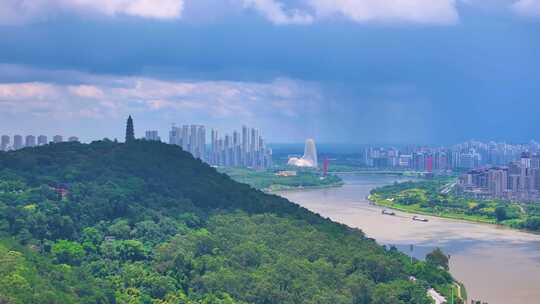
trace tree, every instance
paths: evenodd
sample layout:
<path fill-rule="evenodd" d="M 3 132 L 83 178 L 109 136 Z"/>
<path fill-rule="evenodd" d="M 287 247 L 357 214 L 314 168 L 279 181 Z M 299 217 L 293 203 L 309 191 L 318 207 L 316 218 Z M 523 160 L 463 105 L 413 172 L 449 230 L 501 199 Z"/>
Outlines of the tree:
<path fill-rule="evenodd" d="M 84 258 L 85 252 L 83 248 L 79 243 L 66 240 L 60 240 L 54 244 L 53 244 L 51 252 L 52 252 L 58 262 L 66 264 L 78 265 L 82 260 Z"/>
<path fill-rule="evenodd" d="M 441 267 L 446 270 L 449 270 L 449 257 L 446 255 L 444 253 L 440 248 L 437 248 L 430 253 L 426 255 L 426 262 L 431 265 L 437 267 Z"/>
<path fill-rule="evenodd" d="M 126 133 L 125 137 L 125 141 L 126 143 L 131 142 L 135 140 L 134 129 L 133 120 L 131 116 L 132 115 L 130 115 L 127 120 Z"/>
<path fill-rule="evenodd" d="M 99 140 L 90 144 L 47 145 L 36 149 L 25 149 L 10 153 L 0 153 L 0 248 L 0 300 L 15 304 L 24 303 L 213 304 L 256 303 L 307 304 L 430 304 L 426 294 L 426 286 L 436 286 L 444 291 L 448 290 L 452 277 L 441 268 L 417 260 L 412 266 L 407 256 L 394 249 L 387 249 L 366 238 L 362 232 L 332 222 L 277 196 L 271 196 L 234 181 L 175 146 L 146 141 L 134 140 L 129 145 Z M 53 195 L 55 186 L 63 184 L 70 194 L 60 201 Z M 414 199 L 416 191 L 422 200 L 432 200 L 428 190 L 418 189 L 409 194 Z M 418 279 L 414 283 L 406 279 L 411 275 Z"/>
<path fill-rule="evenodd" d="M 108 229 L 109 233 L 117 238 L 123 239 L 127 239 L 130 237 L 131 229 L 127 220 L 118 220 L 118 221 L 111 225 Z"/>
<path fill-rule="evenodd" d="M 500 222 L 506 219 L 507 219 L 507 213 L 505 207 L 501 206 L 500 206 L 495 209 L 495 216 L 497 221 Z"/>
<path fill-rule="evenodd" d="M 118 251 L 120 258 L 124 261 L 130 260 L 134 261 L 146 259 L 147 255 L 146 250 L 144 247 L 143 243 L 137 240 L 127 240 L 123 241 L 115 241 L 118 246 Z"/>

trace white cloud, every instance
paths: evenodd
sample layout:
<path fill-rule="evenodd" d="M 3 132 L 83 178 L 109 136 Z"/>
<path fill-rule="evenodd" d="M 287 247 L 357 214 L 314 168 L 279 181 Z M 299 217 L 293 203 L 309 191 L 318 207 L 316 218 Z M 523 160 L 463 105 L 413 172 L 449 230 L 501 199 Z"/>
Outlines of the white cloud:
<path fill-rule="evenodd" d="M 69 86 L 68 88 L 71 93 L 77 96 L 85 98 L 92 98 L 99 99 L 103 97 L 104 96 L 103 91 L 95 86 L 91 85 L 79 85 L 77 86 Z"/>
<path fill-rule="evenodd" d="M 335 16 L 339 16 L 347 18 L 355 22 L 405 22 L 427 24 L 451 24 L 455 23 L 459 20 L 459 16 L 456 6 L 456 0 L 304 0 L 300 1 L 304 9 L 296 8 L 292 8 L 286 9 L 284 4 L 278 0 L 243 0 L 244 6 L 255 9 L 269 20 L 275 24 L 310 24 L 317 20 L 323 19 Z"/>
<path fill-rule="evenodd" d="M 309 14 L 298 9 L 292 9 L 288 10 L 284 9 L 284 5 L 280 2 L 275 0 L 243 0 L 244 7 L 248 8 L 252 8 L 256 10 L 273 23 L 278 25 L 289 24 L 309 24 L 313 22 L 313 17 Z"/>
<path fill-rule="evenodd" d="M 147 18 L 168 19 L 180 17 L 183 9 L 183 0 L 56 0 L 61 7 L 77 10 L 92 10 L 96 12 L 112 16 L 117 15 L 127 15 Z"/>
<path fill-rule="evenodd" d="M 79 75 L 78 79 L 71 79 L 71 83 L 66 84 L 43 81 L 25 82 L 12 82 L 0 83 L 0 107 L 7 110 L 2 114 L 12 115 L 49 116 L 57 118 L 117 118 L 127 113 L 148 112 L 166 115 L 177 113 L 222 119 L 254 118 L 262 113 L 279 117 L 296 117 L 305 110 L 307 102 L 318 102 L 322 99 L 318 86 L 308 83 L 287 79 L 279 79 L 269 82 L 209 81 L 167 81 L 144 77 L 121 77 L 86 75 Z M 34 72 L 42 77 L 44 72 L 39 70 Z M 50 72 L 57 77 L 59 72 Z M 4 67 L 0 65 L 0 74 Z M 13 65 L 7 68 L 13 69 Z M 35 73 L 30 70 L 29 74 Z"/>
<path fill-rule="evenodd" d="M 540 15 L 540 0 L 519 0 L 512 5 L 512 9 L 517 13 L 521 15 L 535 17 L 539 17 Z"/>
<path fill-rule="evenodd" d="M 373 22 L 378 23 L 406 23 L 443 25 L 454 24 L 459 21 L 459 13 L 457 7 L 457 3 L 489 8 L 496 7 L 506 10 L 510 7 L 512 11 L 521 15 L 530 16 L 540 16 L 540 0 L 226 0 L 157 0 L 0 0 L 0 24 L 22 24 L 52 18 L 61 14 L 75 14 L 80 16 L 89 14 L 111 16 L 133 16 L 143 18 L 166 20 L 182 18 L 183 13 L 194 15 L 187 17 L 198 18 L 202 11 L 210 11 L 218 6 L 219 16 L 234 15 L 243 9 L 254 11 L 276 25 L 306 25 L 334 17 L 345 18 L 354 22 L 363 23 Z"/>
<path fill-rule="evenodd" d="M 36 82 L 30 82 L 26 83 L 16 83 L 0 84 L 0 102 L 4 100 L 18 101 L 28 99 L 41 99 L 54 98 L 57 96 L 57 92 L 55 86 L 49 84 Z"/>
<path fill-rule="evenodd" d="M 314 9 L 319 17 L 326 17 L 338 14 L 357 22 L 384 22 L 391 21 L 436 24 L 451 24 L 457 22 L 459 18 L 455 0 L 307 0 Z"/>
<path fill-rule="evenodd" d="M 114 16 L 122 15 L 158 19 L 172 19 L 181 17 L 184 6 L 184 0 L 34 0 L 30 1 L 22 0 L 0 0 L 0 24 L 18 24 L 31 22 L 48 18 L 62 12 L 80 14 L 88 14 L 86 13 Z"/>

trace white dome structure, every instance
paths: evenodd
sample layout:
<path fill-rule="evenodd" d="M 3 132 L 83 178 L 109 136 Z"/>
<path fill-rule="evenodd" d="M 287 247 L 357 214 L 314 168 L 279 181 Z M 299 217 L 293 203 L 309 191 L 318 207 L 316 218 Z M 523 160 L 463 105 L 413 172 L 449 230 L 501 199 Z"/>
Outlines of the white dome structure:
<path fill-rule="evenodd" d="M 293 157 L 288 160 L 288 165 L 300 167 L 306 167 L 317 168 L 318 166 L 317 152 L 315 142 L 313 139 L 307 139 L 305 145 L 304 155 L 301 158 Z"/>

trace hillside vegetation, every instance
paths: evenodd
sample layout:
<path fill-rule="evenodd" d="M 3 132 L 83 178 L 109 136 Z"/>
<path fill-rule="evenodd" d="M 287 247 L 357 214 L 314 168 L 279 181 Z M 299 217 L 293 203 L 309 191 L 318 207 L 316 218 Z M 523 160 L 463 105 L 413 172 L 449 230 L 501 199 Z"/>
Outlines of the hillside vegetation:
<path fill-rule="evenodd" d="M 441 264 L 431 262 L 412 261 L 394 249 L 381 247 L 358 230 L 334 223 L 282 198 L 264 193 L 234 181 L 192 157 L 178 147 L 155 142 L 133 141 L 128 144 L 100 141 L 88 145 L 76 143 L 54 144 L 0 154 L 0 303 L 81 303 L 226 304 L 243 303 L 278 304 L 319 303 L 431 304 L 425 290 L 433 286 L 445 292 L 453 280 Z"/>

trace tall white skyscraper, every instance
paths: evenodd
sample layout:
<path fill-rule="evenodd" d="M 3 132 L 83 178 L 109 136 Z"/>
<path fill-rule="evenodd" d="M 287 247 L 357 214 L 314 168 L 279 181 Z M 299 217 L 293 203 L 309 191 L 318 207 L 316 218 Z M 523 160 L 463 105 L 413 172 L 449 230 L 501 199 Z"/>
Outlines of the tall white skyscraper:
<path fill-rule="evenodd" d="M 188 148 L 191 153 L 195 156 L 196 151 L 197 139 L 197 125 L 191 125 L 189 129 L 190 131 L 189 135 L 189 139 Z"/>
<path fill-rule="evenodd" d="M 196 154 L 198 158 L 203 159 L 201 160 L 206 160 L 206 129 L 204 126 L 200 125 L 197 128 Z"/>
<path fill-rule="evenodd" d="M 247 166 L 248 161 L 247 157 L 249 144 L 249 132 L 247 126 L 242 126 L 242 150 L 242 154 L 241 161 L 244 166 Z"/>
<path fill-rule="evenodd" d="M 212 163 L 216 163 L 219 161 L 219 157 L 218 153 L 219 149 L 218 144 L 219 134 L 218 130 L 214 129 L 211 129 L 211 154 L 209 160 Z"/>

